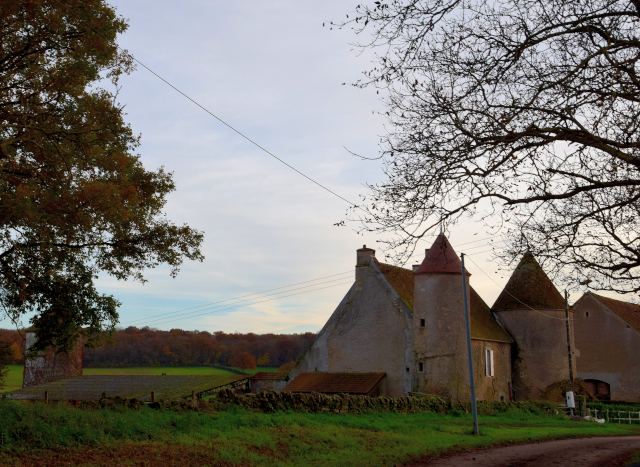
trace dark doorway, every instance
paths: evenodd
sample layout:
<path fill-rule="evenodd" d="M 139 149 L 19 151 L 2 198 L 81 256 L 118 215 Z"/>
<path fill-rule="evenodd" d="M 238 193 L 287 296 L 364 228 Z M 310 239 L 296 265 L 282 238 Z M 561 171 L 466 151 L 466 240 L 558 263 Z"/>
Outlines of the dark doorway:
<path fill-rule="evenodd" d="M 595 395 L 598 399 L 603 400 L 610 400 L 610 384 L 603 381 L 590 379 L 585 381 L 588 391 Z"/>

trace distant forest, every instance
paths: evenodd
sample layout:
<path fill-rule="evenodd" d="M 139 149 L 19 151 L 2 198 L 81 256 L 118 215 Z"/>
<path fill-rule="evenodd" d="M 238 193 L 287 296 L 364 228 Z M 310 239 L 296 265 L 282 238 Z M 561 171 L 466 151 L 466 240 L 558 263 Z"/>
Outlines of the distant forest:
<path fill-rule="evenodd" d="M 258 367 L 279 367 L 301 357 L 316 339 L 316 334 L 310 332 L 301 334 L 228 334 L 223 332 L 187 331 L 176 329 L 169 331 L 163 331 L 147 328 L 129 327 L 115 332 L 111 342 L 97 349 L 84 348 L 84 367 L 182 366 L 233 366 L 238 357 L 245 352 L 254 358 Z M 14 357 L 11 363 L 18 364 L 23 363 L 24 344 L 21 332 L 0 329 L 0 340 L 11 343 L 14 350 Z"/>

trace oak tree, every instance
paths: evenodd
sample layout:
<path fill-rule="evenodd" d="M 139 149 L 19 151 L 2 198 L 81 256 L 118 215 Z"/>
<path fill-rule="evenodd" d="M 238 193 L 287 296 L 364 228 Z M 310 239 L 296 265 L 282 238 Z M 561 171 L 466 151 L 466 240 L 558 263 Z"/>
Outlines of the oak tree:
<path fill-rule="evenodd" d="M 34 351 L 52 347 L 66 352 L 81 335 L 93 346 L 118 322 L 117 298 L 98 293 L 94 282 L 99 272 L 123 279 L 144 281 L 143 270 L 166 263 L 174 276 L 184 259 L 203 260 L 199 248 L 203 238 L 201 233 L 186 225 L 175 225 L 162 214 L 167 195 L 175 188 L 171 174 L 162 169 L 146 170 L 135 151 L 140 139 L 123 119 L 123 106 L 117 102 L 118 78 L 133 70 L 132 57 L 117 48 L 116 36 L 126 30 L 128 24 L 104 0 L 5 0 L 0 3 L 0 302 L 4 315 L 17 323 L 25 313 L 36 312 L 31 320 L 39 339 Z"/>
<path fill-rule="evenodd" d="M 483 220 L 494 234 L 500 233 L 505 246 L 496 251 L 510 262 L 529 249 L 566 282 L 625 293 L 640 291 L 640 0 L 382 0 L 360 5 L 340 26 L 352 26 L 361 39 L 357 46 L 375 52 L 375 64 L 356 85 L 382 89 L 390 130 L 381 143 L 385 182 L 370 185 L 364 203 L 369 211 L 361 219 L 365 229 L 388 234 L 386 244 L 406 259 L 417 240 L 464 215 Z"/>

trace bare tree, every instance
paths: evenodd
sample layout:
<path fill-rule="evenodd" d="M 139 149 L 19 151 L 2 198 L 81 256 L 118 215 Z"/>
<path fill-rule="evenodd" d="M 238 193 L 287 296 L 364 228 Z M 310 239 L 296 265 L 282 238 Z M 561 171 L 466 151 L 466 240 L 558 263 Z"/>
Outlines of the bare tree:
<path fill-rule="evenodd" d="M 357 46 L 376 51 L 375 65 L 356 86 L 385 88 L 388 96 L 384 101 L 391 129 L 382 142 L 383 168 L 388 179 L 382 184 L 370 185 L 364 203 L 369 213 L 361 219 L 365 229 L 388 234 L 387 246 L 406 258 L 418 240 L 443 223 L 453 223 L 465 214 L 483 220 L 506 240 L 500 256 L 510 262 L 529 249 L 565 281 L 623 293 L 640 292 L 640 175 L 639 106 L 640 0 L 390 0 L 357 7 L 356 14 L 337 26 L 350 26 L 364 39 Z"/>

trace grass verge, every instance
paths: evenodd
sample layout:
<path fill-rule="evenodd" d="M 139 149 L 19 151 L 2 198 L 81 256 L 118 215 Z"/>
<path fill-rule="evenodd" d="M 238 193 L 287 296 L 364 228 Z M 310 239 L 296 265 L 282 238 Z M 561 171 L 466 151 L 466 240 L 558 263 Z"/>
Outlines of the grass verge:
<path fill-rule="evenodd" d="M 241 407 L 232 406 L 216 414 L 193 412 L 181 413 L 144 407 L 138 411 L 121 406 L 110 409 L 91 410 L 76 409 L 64 404 L 49 406 L 39 403 L 20 403 L 13 401 L 1 401 L 0 406 L 1 461 L 9 465 L 40 465 L 33 459 L 42 459 L 65 452 L 64 461 L 80 465 L 135 465 L 136 453 L 164 452 L 171 447 L 184 456 L 199 456 L 196 463 L 203 465 L 297 466 L 318 464 L 334 466 L 398 465 L 422 455 L 498 444 L 568 437 L 640 434 L 639 426 L 572 422 L 560 416 L 542 416 L 514 410 L 495 416 L 481 418 L 481 436 L 473 436 L 470 431 L 471 419 L 468 415 L 446 415 L 430 413 L 406 414 L 385 413 L 352 415 L 308 414 L 279 412 L 273 414 L 253 413 Z M 160 459 L 152 465 L 175 465 Z M 42 465 L 58 465 L 54 461 Z"/>

